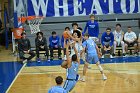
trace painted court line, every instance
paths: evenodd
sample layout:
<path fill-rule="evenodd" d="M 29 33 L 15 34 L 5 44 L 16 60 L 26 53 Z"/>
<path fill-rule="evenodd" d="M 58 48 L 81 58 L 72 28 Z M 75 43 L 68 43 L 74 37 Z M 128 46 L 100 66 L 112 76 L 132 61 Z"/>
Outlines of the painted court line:
<path fill-rule="evenodd" d="M 6 93 L 8 93 L 10 89 L 16 80 L 23 69 L 26 65 L 28 63 L 25 63 L 20 70 L 10 85 L 6 91 Z"/>

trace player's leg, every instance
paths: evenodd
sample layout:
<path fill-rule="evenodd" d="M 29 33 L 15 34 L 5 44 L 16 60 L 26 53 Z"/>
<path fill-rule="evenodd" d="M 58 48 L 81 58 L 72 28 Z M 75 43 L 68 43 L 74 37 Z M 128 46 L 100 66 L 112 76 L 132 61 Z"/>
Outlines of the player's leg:
<path fill-rule="evenodd" d="M 74 80 L 66 80 L 63 87 L 67 92 L 70 92 L 75 86 L 76 85 L 76 81 Z"/>
<path fill-rule="evenodd" d="M 47 45 L 44 46 L 45 54 L 46 58 L 47 56 L 47 60 L 49 60 L 49 53 Z"/>
<path fill-rule="evenodd" d="M 134 54 L 138 55 L 137 54 L 137 45 L 138 47 L 137 41 L 135 41 L 133 42 L 134 50 Z"/>
<path fill-rule="evenodd" d="M 96 62 L 96 64 L 98 67 L 102 75 L 102 79 L 104 80 L 108 79 L 107 78 L 104 73 L 102 66 L 101 67 L 100 62 L 98 56 L 99 55 L 94 55 L 94 62 Z"/>
<path fill-rule="evenodd" d="M 114 44 L 114 48 L 113 55 L 114 57 L 116 52 L 117 41 L 114 41 L 113 46 Z"/>
<path fill-rule="evenodd" d="M 88 65 L 88 63 L 86 61 L 84 64 L 83 71 L 83 75 L 81 79 L 81 81 L 85 82 L 83 81 L 85 81 L 85 76 L 87 71 Z"/>
<path fill-rule="evenodd" d="M 62 47 L 58 46 L 58 59 L 61 59 L 61 48 Z"/>
<path fill-rule="evenodd" d="M 49 59 L 53 60 L 53 47 L 50 46 L 49 49 L 50 47 L 50 56 L 51 58 Z"/>
<path fill-rule="evenodd" d="M 34 52 L 30 50 L 29 53 L 30 55 L 27 60 L 31 60 L 34 56 L 35 58 L 35 53 Z"/>
<path fill-rule="evenodd" d="M 129 44 L 125 42 L 125 49 L 127 55 L 128 53 L 128 46 Z"/>
<path fill-rule="evenodd" d="M 121 41 L 122 51 L 124 57 L 125 55 L 125 45 L 124 41 Z"/>
<path fill-rule="evenodd" d="M 87 55 L 86 58 L 86 60 L 84 64 L 83 71 L 83 78 L 82 76 L 81 81 L 83 81 L 84 83 L 86 74 L 88 67 L 88 65 L 91 61 L 92 63 L 93 57 L 89 55 Z"/>
<path fill-rule="evenodd" d="M 40 62 L 41 61 L 39 57 L 39 47 L 37 45 L 36 49 L 37 61 L 38 62 Z"/>

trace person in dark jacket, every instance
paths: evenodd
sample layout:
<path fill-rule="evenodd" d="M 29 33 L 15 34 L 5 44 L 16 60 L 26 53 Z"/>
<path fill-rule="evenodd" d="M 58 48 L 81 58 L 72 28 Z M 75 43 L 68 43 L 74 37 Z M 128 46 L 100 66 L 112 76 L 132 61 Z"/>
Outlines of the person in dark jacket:
<path fill-rule="evenodd" d="M 20 40 L 19 38 L 18 44 L 19 56 L 22 61 L 23 59 L 23 63 L 28 61 L 32 59 L 35 55 L 35 53 L 30 49 L 31 47 L 30 42 L 28 38 L 26 38 L 26 33 L 24 32 L 20 35 L 22 36 Z M 29 54 L 30 56 L 29 57 L 25 57 L 24 54 Z"/>
<path fill-rule="evenodd" d="M 37 37 L 35 39 L 36 51 L 37 57 L 37 61 L 40 62 L 39 53 L 39 51 L 41 51 L 45 50 L 46 51 L 45 55 L 47 58 L 48 61 L 48 55 L 49 51 L 48 53 L 47 41 L 45 37 L 43 37 L 43 33 L 42 32 L 38 32 L 36 35 Z"/>
<path fill-rule="evenodd" d="M 53 51 L 54 49 L 58 49 L 58 59 L 61 59 L 61 48 L 59 44 L 59 39 L 60 41 L 59 36 L 57 36 L 55 31 L 53 31 L 52 34 L 53 35 L 49 37 L 49 44 L 50 52 L 51 60 L 53 60 Z"/>

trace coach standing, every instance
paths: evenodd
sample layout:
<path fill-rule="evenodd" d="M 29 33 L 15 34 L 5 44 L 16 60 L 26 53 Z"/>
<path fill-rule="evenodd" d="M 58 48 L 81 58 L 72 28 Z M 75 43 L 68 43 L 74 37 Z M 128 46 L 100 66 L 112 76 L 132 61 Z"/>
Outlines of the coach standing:
<path fill-rule="evenodd" d="M 86 31 L 88 27 L 88 33 L 90 37 L 89 38 L 89 39 L 93 39 L 96 43 L 97 42 L 99 41 L 98 37 L 99 33 L 99 26 L 97 21 L 95 21 L 95 15 L 91 14 L 90 16 L 90 20 L 87 22 L 83 33 L 82 34 L 83 36 L 86 32 Z"/>

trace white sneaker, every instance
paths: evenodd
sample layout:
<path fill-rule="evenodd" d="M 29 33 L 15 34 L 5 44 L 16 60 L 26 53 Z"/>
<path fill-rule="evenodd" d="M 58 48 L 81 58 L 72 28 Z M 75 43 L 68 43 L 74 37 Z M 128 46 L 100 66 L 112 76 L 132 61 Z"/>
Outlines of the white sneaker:
<path fill-rule="evenodd" d="M 104 56 L 103 54 L 101 58 L 104 58 Z"/>
<path fill-rule="evenodd" d="M 91 69 L 92 68 L 91 65 L 88 65 L 88 69 Z"/>
<path fill-rule="evenodd" d="M 80 80 L 83 82 L 85 82 L 85 77 L 82 77 Z"/>
<path fill-rule="evenodd" d="M 111 56 L 110 54 L 110 58 L 113 58 L 112 54 Z"/>
<path fill-rule="evenodd" d="M 23 60 L 22 64 L 23 62 L 23 64 L 27 63 L 27 59 L 24 59 L 26 60 Z"/>
<path fill-rule="evenodd" d="M 102 78 L 103 80 L 107 80 L 107 78 L 104 74 Z"/>

